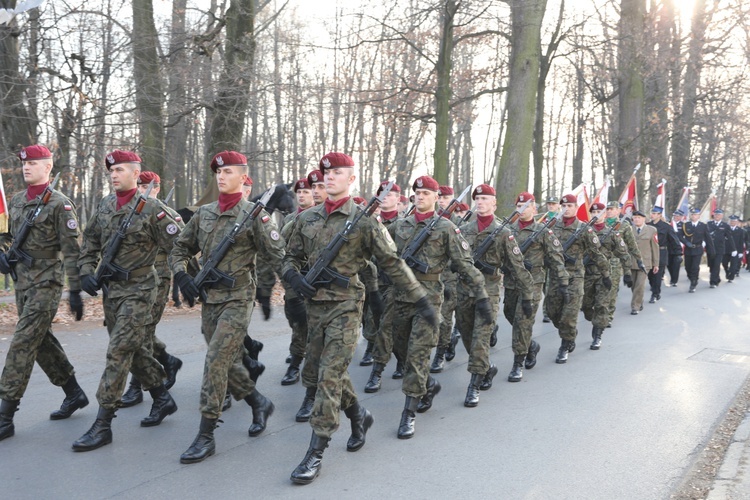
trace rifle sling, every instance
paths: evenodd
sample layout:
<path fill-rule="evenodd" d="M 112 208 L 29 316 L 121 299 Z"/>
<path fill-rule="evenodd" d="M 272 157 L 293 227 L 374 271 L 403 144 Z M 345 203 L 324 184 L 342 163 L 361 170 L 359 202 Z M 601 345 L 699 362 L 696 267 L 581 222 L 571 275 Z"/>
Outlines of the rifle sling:
<path fill-rule="evenodd" d="M 439 281 L 441 276 L 439 273 L 437 274 L 430 273 L 426 274 L 421 273 L 416 271 L 413 271 L 414 274 L 418 281 Z"/>

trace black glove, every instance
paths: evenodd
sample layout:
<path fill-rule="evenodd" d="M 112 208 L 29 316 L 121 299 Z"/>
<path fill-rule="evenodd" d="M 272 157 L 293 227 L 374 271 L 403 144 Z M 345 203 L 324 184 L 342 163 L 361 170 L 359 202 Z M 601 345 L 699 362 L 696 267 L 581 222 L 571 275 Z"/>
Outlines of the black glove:
<path fill-rule="evenodd" d="M 478 314 L 484 325 L 487 325 L 493 323 L 494 319 L 492 316 L 492 312 L 490 304 L 488 298 L 483 298 L 476 301 L 475 306 L 475 310 L 476 314 Z"/>
<path fill-rule="evenodd" d="M 199 296 L 200 292 L 195 283 L 192 276 L 191 276 L 183 270 L 175 274 L 174 278 L 180 289 L 185 299 L 190 307 L 194 307 L 196 300 Z"/>
<path fill-rule="evenodd" d="M 11 267 L 6 254 L 1 252 L 0 253 L 0 274 L 10 274 L 11 272 Z"/>
<path fill-rule="evenodd" d="M 265 320 L 269 320 L 271 315 L 270 295 L 265 295 L 263 290 L 256 287 L 256 299 L 261 306 L 262 312 Z"/>
<path fill-rule="evenodd" d="M 98 296 L 97 291 L 100 288 L 95 279 L 94 276 L 89 274 L 90 275 L 85 275 L 80 277 L 81 289 L 90 295 L 94 297 Z"/>
<path fill-rule="evenodd" d="M 417 312 L 433 327 L 437 327 L 439 322 L 438 323 L 438 318 L 435 310 L 426 297 L 421 297 L 416 303 Z"/>
<path fill-rule="evenodd" d="M 613 284 L 611 278 L 609 277 L 603 277 L 602 280 L 602 284 L 606 290 L 611 290 Z"/>
<path fill-rule="evenodd" d="M 524 316 L 526 319 L 531 318 L 533 314 L 532 301 L 529 299 L 523 299 L 521 302 L 522 309 Z"/>
<path fill-rule="evenodd" d="M 639 270 L 645 273 L 648 273 L 641 259 L 637 261 L 637 266 Z"/>
<path fill-rule="evenodd" d="M 75 321 L 81 321 L 83 314 L 83 304 L 80 293 L 80 290 L 69 290 L 69 304 L 71 312 L 75 317 Z"/>
<path fill-rule="evenodd" d="M 307 323 L 306 308 L 305 300 L 300 297 L 295 296 L 285 301 L 285 312 L 291 321 L 300 325 L 305 325 L 305 331 Z"/>
<path fill-rule="evenodd" d="M 449 266 L 450 271 L 454 273 L 458 273 L 459 271 L 458 265 L 453 261 L 452 260 Z"/>
<path fill-rule="evenodd" d="M 283 278 L 292 288 L 297 294 L 305 298 L 310 299 L 316 295 L 317 291 L 314 287 L 309 284 L 299 272 L 292 269 L 290 269 L 284 273 Z"/>
<path fill-rule="evenodd" d="M 693 242 L 685 241 L 685 246 L 688 248 L 695 248 L 695 244 L 691 243 Z"/>
<path fill-rule="evenodd" d="M 568 285 L 560 285 L 558 288 L 558 292 L 563 299 L 563 303 L 567 305 L 570 301 L 570 294 L 568 289 Z"/>
<path fill-rule="evenodd" d="M 632 276 L 629 274 L 623 276 L 623 282 L 628 288 L 632 288 L 633 284 Z"/>
<path fill-rule="evenodd" d="M 382 295 L 379 291 L 375 290 L 367 294 L 367 299 L 369 306 L 374 318 L 376 318 L 376 322 L 378 322 L 380 317 L 384 314 L 385 309 L 385 305 L 383 300 Z"/>

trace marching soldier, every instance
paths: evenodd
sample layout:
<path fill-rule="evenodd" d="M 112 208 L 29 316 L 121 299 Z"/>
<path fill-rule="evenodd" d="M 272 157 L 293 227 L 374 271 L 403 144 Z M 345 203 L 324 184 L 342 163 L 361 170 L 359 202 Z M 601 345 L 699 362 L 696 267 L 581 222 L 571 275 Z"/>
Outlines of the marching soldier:
<path fill-rule="evenodd" d="M 728 282 L 731 283 L 738 276 L 741 266 L 742 255 L 744 254 L 744 246 L 745 234 L 740 225 L 740 218 L 736 215 L 729 216 L 730 224 L 730 228 L 729 233 L 733 240 L 735 250 L 732 252 L 725 252 L 723 259 L 723 265 Z"/>
<path fill-rule="evenodd" d="M 694 293 L 699 280 L 700 264 L 704 251 L 704 244 L 706 250 L 707 256 L 715 254 L 715 250 L 713 240 L 709 233 L 707 225 L 700 221 L 701 208 L 692 208 L 690 211 L 690 221 L 684 223 L 679 237 L 686 248 L 684 254 L 686 274 L 690 283 L 689 293 Z"/>
<path fill-rule="evenodd" d="M 550 287 L 550 282 L 552 277 L 547 270 L 543 292 L 545 299 L 542 304 L 543 319 L 543 323 L 550 323 L 551 321 L 547 309 L 547 291 Z M 550 194 L 545 202 L 546 206 L 546 214 L 557 214 L 560 210 L 560 200 L 556 197 Z"/>
<path fill-rule="evenodd" d="M 607 204 L 606 211 L 606 225 L 611 228 L 616 226 L 619 222 L 619 233 L 626 246 L 631 258 L 631 262 L 635 262 L 639 269 L 646 269 L 643 265 L 640 251 L 636 241 L 631 219 L 621 216 L 621 204 L 617 201 L 612 201 Z M 612 284 L 607 300 L 608 316 L 607 327 L 611 327 L 614 316 L 621 280 L 625 283 L 628 288 L 632 288 L 632 276 L 629 278 L 625 278 L 621 261 L 618 257 L 613 256 L 610 260 L 610 277 Z"/>
<path fill-rule="evenodd" d="M 710 288 L 714 288 L 718 286 L 721 281 L 720 276 L 721 265 L 725 254 L 728 254 L 733 257 L 737 255 L 734 240 L 729 234 L 730 228 L 723 220 L 723 209 L 716 209 L 713 213 L 713 219 L 707 223 L 708 232 L 712 239 L 715 253 L 709 252 L 707 247 L 707 260 L 710 270 Z"/>
<path fill-rule="evenodd" d="M 659 260 L 654 266 L 655 270 L 658 266 L 658 271 L 650 271 L 648 276 L 652 294 L 648 303 L 654 303 L 661 298 L 661 287 L 668 260 L 669 246 L 669 239 L 675 237 L 673 229 L 663 218 L 663 207 L 654 206 L 651 211 L 651 221 L 647 224 L 656 228 L 658 237 L 660 254 Z"/>
<path fill-rule="evenodd" d="M 52 420 L 66 419 L 79 409 L 88 405 L 88 399 L 76 380 L 74 368 L 69 361 L 60 343 L 51 331 L 51 325 L 61 299 L 64 280 L 63 269 L 69 280 L 69 306 L 77 321 L 81 320 L 83 313 L 77 262 L 79 250 L 78 239 L 78 223 L 73 203 L 59 191 L 53 189 L 45 205 L 44 198 L 49 185 L 49 177 L 53 164 L 51 152 L 44 145 L 34 145 L 22 149 L 19 154 L 22 164 L 22 172 L 27 189 L 14 195 L 9 203 L 10 221 L 9 232 L 0 235 L 0 274 L 14 274 L 16 303 L 18 314 L 18 321 L 8 349 L 0 383 L 0 441 L 14 435 L 13 418 L 27 387 L 35 362 L 42 368 L 52 384 L 63 388 L 66 396 L 60 408 L 49 415 Z M 18 259 L 19 255 L 9 251 L 14 243 L 19 251 L 31 258 L 27 261 Z M 23 237 L 25 222 L 34 217 L 33 223 L 23 242 L 17 239 Z"/>
<path fill-rule="evenodd" d="M 672 229 L 674 236 L 670 235 L 668 242 L 668 258 L 667 269 L 669 273 L 669 281 L 667 284 L 668 287 L 676 287 L 678 282 L 681 265 L 683 261 L 683 248 L 678 234 L 682 229 L 684 214 L 679 208 L 673 213 L 672 220 Z"/>
<path fill-rule="evenodd" d="M 633 265 L 631 260 L 632 292 L 631 305 L 631 315 L 637 315 L 643 308 L 643 301 L 646 282 L 650 274 L 658 274 L 658 270 L 660 254 L 658 235 L 656 227 L 645 223 L 646 219 L 645 214 L 639 211 L 635 211 L 632 216 L 635 230 L 635 238 L 642 258 L 643 268 L 650 271 L 646 272 L 637 265 Z"/>
<path fill-rule="evenodd" d="M 163 383 L 167 374 L 154 356 L 147 328 L 152 321 L 152 309 L 156 299 L 158 280 L 154 264 L 159 249 L 168 252 L 180 228 L 170 214 L 163 209 L 160 203 L 152 199 L 144 199 L 138 194 L 137 181 L 141 172 L 141 159 L 134 152 L 115 150 L 106 157 L 105 161 L 115 192 L 103 198 L 85 229 L 79 262 L 82 289 L 94 297 L 99 289 L 107 286 L 103 299 L 104 311 L 109 340 L 105 369 L 96 395 L 100 406 L 94 425 L 73 444 L 74 451 L 91 451 L 112 442 L 111 423 L 117 409 L 130 371 L 152 395 L 153 403 L 149 416 L 141 420 L 141 427 L 158 426 L 165 417 L 177 411 L 177 405 Z M 131 221 L 115 256 L 110 250 L 119 237 L 118 230 L 131 216 Z M 97 266 L 104 270 L 105 283 L 96 278 Z M 112 258 L 109 262 L 103 261 L 104 257 Z M 102 266 L 110 266 L 109 271 Z"/>

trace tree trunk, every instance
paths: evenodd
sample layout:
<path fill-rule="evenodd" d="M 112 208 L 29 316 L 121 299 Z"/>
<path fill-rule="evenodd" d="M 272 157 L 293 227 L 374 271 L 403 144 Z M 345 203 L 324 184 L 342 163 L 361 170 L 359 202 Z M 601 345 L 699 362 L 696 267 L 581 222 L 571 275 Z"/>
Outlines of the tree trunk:
<path fill-rule="evenodd" d="M 451 83 L 452 56 L 454 44 L 453 34 L 454 26 L 454 20 L 459 4 L 454 0 L 445 0 L 442 6 L 442 26 L 439 51 L 436 66 L 437 85 L 435 97 L 436 103 L 436 116 L 435 149 L 433 154 L 434 164 L 433 178 L 441 185 L 448 184 L 448 146 L 450 127 L 450 104 L 452 95 Z"/>
<path fill-rule="evenodd" d="M 187 116 L 183 116 L 186 106 L 186 81 L 189 64 L 186 52 L 187 40 L 187 35 L 185 27 L 187 0 L 173 0 L 168 63 L 169 67 L 167 108 L 166 155 L 165 167 L 162 180 L 162 197 L 166 196 L 170 188 L 168 183 L 172 180 L 175 191 L 171 205 L 178 207 L 186 206 L 188 198 L 186 163 L 187 153 L 186 147 L 188 136 Z"/>

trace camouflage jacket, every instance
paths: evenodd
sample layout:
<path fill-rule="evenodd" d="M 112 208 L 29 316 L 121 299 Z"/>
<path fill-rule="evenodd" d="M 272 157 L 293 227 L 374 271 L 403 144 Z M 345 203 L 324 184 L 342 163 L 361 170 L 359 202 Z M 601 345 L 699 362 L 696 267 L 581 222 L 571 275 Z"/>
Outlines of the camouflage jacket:
<path fill-rule="evenodd" d="M 473 291 L 475 297 L 479 299 L 489 297 L 484 287 L 484 277 L 473 265 L 469 250 L 469 243 L 461 236 L 461 232 L 454 223 L 447 219 L 441 217 L 432 233 L 417 252 L 414 257 L 428 266 L 428 273 L 424 275 L 415 271 L 415 275 L 422 285 L 433 294 L 443 294 L 443 283 L 441 279 L 441 274 L 451 263 L 456 270 L 460 280 L 464 281 L 464 285 Z M 414 215 L 399 219 L 387 229 L 395 240 L 400 255 L 406 247 L 430 221 L 429 219 L 418 223 Z M 394 299 L 400 301 L 408 301 L 401 290 L 395 289 Z"/>
<path fill-rule="evenodd" d="M 233 288 L 217 285 L 206 289 L 207 303 L 214 304 L 251 297 L 255 292 L 255 274 L 256 254 L 262 251 L 276 269 L 280 268 L 284 253 L 283 241 L 272 218 L 264 210 L 250 224 L 246 223 L 235 236 L 235 241 L 216 268 L 236 280 Z M 221 213 L 217 201 L 199 208 L 176 239 L 169 255 L 169 264 L 173 273 L 184 271 L 190 258 L 200 252 L 205 261 L 237 222 L 253 210 L 254 203 L 241 199 L 235 206 Z"/>
<path fill-rule="evenodd" d="M 47 205 L 42 209 L 21 249 L 30 255 L 34 261 L 29 268 L 19 261 L 15 268 L 18 279 L 15 287 L 20 291 L 49 282 L 64 285 L 63 266 L 68 279 L 70 290 L 80 290 L 80 285 L 78 269 L 79 245 L 78 240 L 79 230 L 76 212 L 72 202 L 64 194 L 54 190 Z M 0 251 L 7 251 L 12 245 L 14 232 L 19 230 L 25 218 L 36 208 L 37 200 L 27 201 L 25 190 L 14 195 L 9 203 L 10 221 L 10 233 L 0 234 Z M 59 258 L 62 251 L 63 261 Z"/>
<path fill-rule="evenodd" d="M 333 284 L 328 287 L 320 287 L 312 301 L 362 300 L 366 286 L 357 277 L 368 265 L 374 255 L 377 259 L 379 264 L 388 274 L 393 283 L 415 302 L 425 294 L 410 269 L 398 257 L 393 241 L 383 225 L 373 218 L 363 217 L 358 224 L 330 266 L 335 271 L 351 279 L 348 289 Z M 288 239 L 282 270 L 282 275 L 291 269 L 299 272 L 308 263 L 313 264 L 336 234 L 343 230 L 346 223 L 354 218 L 358 209 L 351 198 L 339 208 L 328 214 L 323 204 L 311 208 L 299 214 Z"/>
<path fill-rule="evenodd" d="M 569 276 L 566 270 L 562 250 L 562 245 L 551 229 L 545 229 L 525 252 L 523 256 L 525 261 L 532 266 L 530 270 L 535 284 L 544 283 L 546 279 L 545 268 L 546 266 L 561 285 L 568 285 Z M 543 224 L 534 222 L 521 230 L 518 222 L 517 222 L 508 226 L 510 230 L 515 236 L 519 247 L 537 231 L 543 228 Z M 511 275 L 509 279 L 505 279 L 505 287 L 511 289 L 519 288 Z"/>
<path fill-rule="evenodd" d="M 168 256 L 169 252 L 159 248 L 157 254 L 154 265 L 158 276 L 161 279 L 170 279 L 171 281 L 172 274 L 168 264 Z M 172 218 L 180 229 L 184 229 L 184 223 L 181 216 L 173 209 L 161 201 L 157 199 L 163 210 L 167 212 Z"/>
<path fill-rule="evenodd" d="M 601 251 L 607 259 L 620 259 L 622 266 L 624 275 L 630 275 L 630 269 L 631 259 L 626 245 L 620 234 L 619 230 L 615 230 L 606 226 L 597 232 L 601 245 Z M 598 275 L 602 274 L 597 266 L 592 262 L 586 266 L 586 275 Z"/>
<path fill-rule="evenodd" d="M 604 276 L 609 276 L 610 272 L 610 266 L 609 261 L 606 256 L 602 253 L 601 244 L 597 235 L 592 227 L 587 227 L 580 235 L 564 254 L 566 269 L 570 276 L 574 276 L 580 278 L 584 278 L 585 272 L 584 259 L 588 258 L 599 269 L 599 273 Z M 577 220 L 568 226 L 566 226 L 561 222 L 553 226 L 553 231 L 558 239 L 564 245 L 568 240 L 580 227 L 585 225 L 583 221 Z"/>
<path fill-rule="evenodd" d="M 636 241 L 631 221 L 623 218 L 619 231 L 621 237 L 625 243 L 632 260 L 635 263 L 642 260 L 642 255 Z"/>

